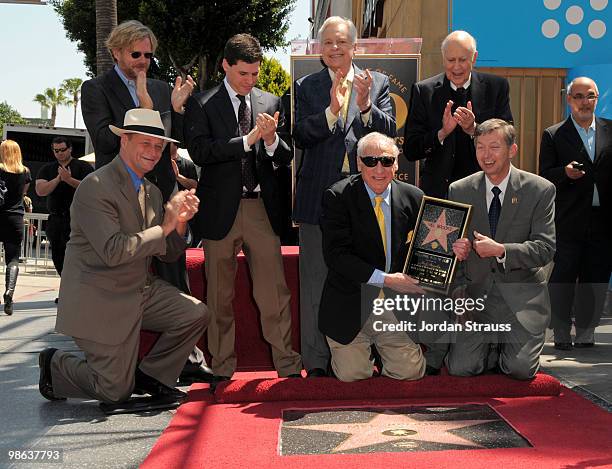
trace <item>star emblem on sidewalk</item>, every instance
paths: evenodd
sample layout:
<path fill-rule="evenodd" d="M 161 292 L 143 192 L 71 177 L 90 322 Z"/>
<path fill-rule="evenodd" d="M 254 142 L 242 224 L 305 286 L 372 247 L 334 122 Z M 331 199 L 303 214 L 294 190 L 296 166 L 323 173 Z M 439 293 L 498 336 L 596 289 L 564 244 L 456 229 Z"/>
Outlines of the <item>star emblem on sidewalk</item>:
<path fill-rule="evenodd" d="M 460 228 L 446 225 L 446 210 L 443 210 L 436 221 L 423 221 L 429 230 L 425 239 L 420 245 L 423 246 L 433 242 L 434 249 L 438 247 L 434 242 L 438 242 L 445 251 L 448 252 L 448 235 L 459 229 Z"/>

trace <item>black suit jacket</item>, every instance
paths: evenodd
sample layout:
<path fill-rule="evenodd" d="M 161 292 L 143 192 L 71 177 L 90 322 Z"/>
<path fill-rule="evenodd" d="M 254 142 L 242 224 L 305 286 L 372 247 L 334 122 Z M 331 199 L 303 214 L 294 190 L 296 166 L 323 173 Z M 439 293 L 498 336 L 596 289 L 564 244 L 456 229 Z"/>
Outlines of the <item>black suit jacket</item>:
<path fill-rule="evenodd" d="M 367 283 L 375 269 L 385 271 L 386 258 L 374 210 L 361 175 L 358 174 L 337 182 L 326 191 L 323 198 L 323 211 L 320 221 L 323 239 L 323 254 L 329 270 L 325 283 L 319 309 L 319 328 L 323 334 L 342 344 L 348 344 L 357 336 L 372 309 L 371 301 L 379 295 L 380 288 L 367 287 L 362 297 L 361 287 Z M 391 187 L 391 272 L 402 272 L 409 246 L 406 242 L 408 232 L 414 228 L 423 194 L 421 190 L 411 185 L 393 179 Z"/>
<path fill-rule="evenodd" d="M 420 169 L 420 186 L 427 195 L 446 198 L 449 185 L 452 181 L 452 174 L 456 149 L 454 133 L 448 136 L 441 145 L 436 134 L 442 127 L 442 118 L 445 107 L 451 96 L 452 89 L 442 73 L 414 84 L 412 88 L 407 122 L 405 128 L 403 151 L 409 161 L 423 160 Z M 509 122 L 513 121 L 509 103 L 509 85 L 506 79 L 498 76 L 472 71 L 470 90 L 473 109 L 477 124 L 491 118 L 500 118 Z M 475 158 L 475 150 L 470 141 L 469 153 Z"/>
<path fill-rule="evenodd" d="M 605 215 L 602 221 L 608 228 L 608 233 L 612 227 L 610 216 L 612 212 L 612 120 L 596 118 L 595 151 L 595 161 L 591 160 L 577 131 L 570 116 L 566 120 L 546 129 L 542 136 L 539 158 L 541 175 L 555 184 L 557 190 L 555 220 L 557 238 L 561 240 L 578 240 L 585 239 L 590 221 L 593 193 L 596 184 L 602 210 Z M 565 166 L 574 160 L 584 164 L 585 176 L 576 180 L 569 179 L 565 173 Z"/>
<path fill-rule="evenodd" d="M 396 123 L 389 92 L 389 78 L 381 73 L 372 71 L 372 84 L 370 93 L 372 108 L 368 123 L 364 125 L 356 102 L 357 92 L 351 92 L 346 125 L 341 115 L 332 131 L 329 130 L 325 110 L 330 104 L 330 91 L 332 83 L 328 68 L 319 71 L 295 81 L 295 123 L 293 134 L 295 145 L 304 151 L 296 181 L 297 185 L 293 217 L 295 221 L 301 223 L 318 224 L 321 211 L 321 203 L 324 191 L 335 182 L 343 178 L 341 173 L 345 154 L 348 154 L 351 173 L 357 173 L 356 153 L 358 140 L 369 133 L 375 131 L 392 137 L 396 136 Z M 354 74 L 361 74 L 361 69 L 354 65 Z"/>
<path fill-rule="evenodd" d="M 107 164 L 119 153 L 120 143 L 120 138 L 111 132 L 108 126 L 111 124 L 119 127 L 123 126 L 125 112 L 136 107 L 128 89 L 113 68 L 101 76 L 84 82 L 82 86 L 82 92 L 81 105 L 84 122 L 92 140 L 95 151 L 96 170 Z M 147 90 L 154 104 L 154 110 L 159 110 L 167 135 L 179 141 L 183 140 L 182 130 L 183 116 L 173 111 L 171 103 L 171 88 L 168 83 L 153 79 L 147 79 Z M 176 178 L 172 169 L 169 150 L 167 145 L 161 158 L 153 171 L 146 176 L 161 190 L 164 201 L 168 200 L 174 188 Z"/>
<path fill-rule="evenodd" d="M 231 228 L 236 216 L 243 189 L 241 170 L 241 160 L 245 153 L 237 119 L 225 85 L 221 85 L 193 96 L 187 102 L 185 116 L 185 136 L 190 156 L 202 169 L 196 193 L 202 202 L 194 221 L 200 236 L 206 239 L 219 240 L 225 237 Z M 267 154 L 262 139 L 255 145 L 256 159 L 256 169 L 263 200 L 269 220 L 275 232 L 280 235 L 283 224 L 282 216 L 281 195 L 273 165 L 288 165 L 292 158 L 292 152 L 290 148 L 284 126 L 278 129 L 279 143 L 273 156 Z M 284 123 L 284 113 L 280 98 L 253 87 L 250 96 L 253 123 L 258 113 L 267 113 L 272 116 L 279 110 L 279 123 Z"/>

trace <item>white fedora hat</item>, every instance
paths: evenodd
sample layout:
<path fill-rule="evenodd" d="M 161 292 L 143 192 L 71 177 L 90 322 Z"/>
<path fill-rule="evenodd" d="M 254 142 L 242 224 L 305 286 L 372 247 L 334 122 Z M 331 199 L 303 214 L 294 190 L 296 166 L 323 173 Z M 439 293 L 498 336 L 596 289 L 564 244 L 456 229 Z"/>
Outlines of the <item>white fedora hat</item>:
<path fill-rule="evenodd" d="M 119 136 L 126 134 L 139 134 L 151 136 L 165 140 L 170 142 L 179 143 L 178 141 L 165 136 L 165 129 L 161 120 L 160 113 L 151 109 L 134 108 L 126 112 L 124 119 L 123 129 L 113 125 L 109 125 L 110 130 L 115 134 Z"/>

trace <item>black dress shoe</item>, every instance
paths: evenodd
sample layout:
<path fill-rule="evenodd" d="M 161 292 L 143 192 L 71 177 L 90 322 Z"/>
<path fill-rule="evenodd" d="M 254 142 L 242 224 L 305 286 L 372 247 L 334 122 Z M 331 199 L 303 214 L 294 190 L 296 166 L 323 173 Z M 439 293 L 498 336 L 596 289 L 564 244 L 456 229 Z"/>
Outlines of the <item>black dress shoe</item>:
<path fill-rule="evenodd" d="M 187 398 L 187 393 L 175 388 L 168 386 L 152 377 L 147 375 L 138 368 L 137 367 L 135 377 L 135 384 L 133 393 L 138 394 L 149 394 L 152 396 L 157 396 L 179 400 Z"/>
<path fill-rule="evenodd" d="M 103 402 L 99 404 L 100 409 L 107 415 L 126 414 L 144 412 L 150 411 L 169 410 L 179 407 L 181 403 L 180 400 L 165 396 L 148 396 L 144 397 L 132 398 L 124 402 L 118 403 L 107 403 Z"/>
<path fill-rule="evenodd" d="M 440 369 L 429 365 L 426 365 L 425 375 L 432 376 L 439 375 L 440 373 Z"/>
<path fill-rule="evenodd" d="M 183 370 L 180 375 L 178 379 L 178 384 L 182 386 L 190 385 L 194 383 L 204 382 L 208 383 L 212 382 L 214 376 L 212 370 L 208 366 L 200 365 L 187 365 Z"/>
<path fill-rule="evenodd" d="M 317 377 L 327 377 L 328 375 L 326 371 L 324 369 L 320 368 L 314 368 L 310 370 L 308 370 L 307 375 L 308 378 Z"/>
<path fill-rule="evenodd" d="M 568 351 L 572 350 L 572 343 L 570 342 L 555 342 L 554 344 L 554 348 L 558 350 Z"/>
<path fill-rule="evenodd" d="M 590 348 L 594 347 L 595 344 L 592 342 L 578 342 L 574 343 L 574 345 L 575 348 Z"/>
<path fill-rule="evenodd" d="M 45 398 L 51 401 L 55 401 L 66 400 L 66 398 L 56 396 L 53 392 L 50 366 L 51 360 L 57 349 L 53 348 L 47 348 L 39 353 L 39 366 L 40 370 L 39 379 L 39 393 Z"/>

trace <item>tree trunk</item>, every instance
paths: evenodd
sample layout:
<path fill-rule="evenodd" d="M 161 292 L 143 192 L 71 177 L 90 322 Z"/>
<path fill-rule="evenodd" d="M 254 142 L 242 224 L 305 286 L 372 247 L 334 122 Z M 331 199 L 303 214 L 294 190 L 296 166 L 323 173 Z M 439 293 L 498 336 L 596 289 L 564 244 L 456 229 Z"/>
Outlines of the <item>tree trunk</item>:
<path fill-rule="evenodd" d="M 198 81 L 199 91 L 204 91 L 206 86 L 207 78 L 207 56 L 199 56 Z"/>
<path fill-rule="evenodd" d="M 78 101 L 75 101 L 74 106 L 73 126 L 73 128 L 77 129 L 76 128 L 77 112 Z"/>
<path fill-rule="evenodd" d="M 56 118 L 57 110 L 57 106 L 54 104 L 51 109 L 51 127 L 55 127 Z"/>
<path fill-rule="evenodd" d="M 114 62 L 111 55 L 106 48 L 106 41 L 112 30 L 117 24 L 117 0 L 95 0 L 96 20 L 96 44 L 97 50 L 96 57 L 97 75 L 99 76 L 114 67 Z"/>

